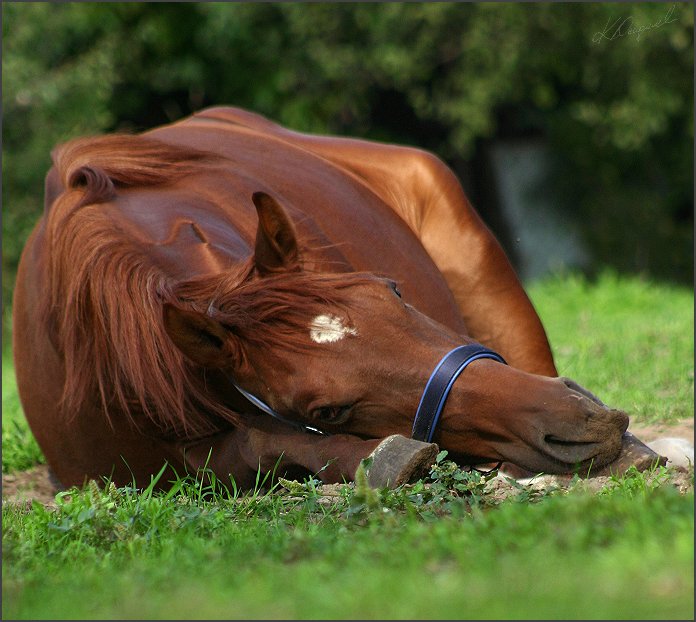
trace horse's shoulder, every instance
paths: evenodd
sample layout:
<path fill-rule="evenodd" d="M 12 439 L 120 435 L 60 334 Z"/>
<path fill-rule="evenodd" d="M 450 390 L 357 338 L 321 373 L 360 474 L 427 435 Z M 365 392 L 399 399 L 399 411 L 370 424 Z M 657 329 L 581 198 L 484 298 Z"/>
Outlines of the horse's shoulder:
<path fill-rule="evenodd" d="M 431 152 L 421 148 L 376 141 L 338 136 L 312 134 L 295 131 L 270 121 L 260 115 L 233 108 L 216 108 L 201 112 L 193 118 L 207 118 L 218 121 L 222 120 L 252 130 L 260 136 L 270 137 L 318 157 L 333 168 L 342 171 L 348 176 L 358 179 L 401 217 L 414 232 L 418 233 L 424 215 L 433 199 L 446 188 L 451 188 L 453 183 L 458 183 L 453 173 L 441 159 Z M 230 130 L 234 131 L 235 126 L 230 124 Z"/>
<path fill-rule="evenodd" d="M 442 191 L 442 187 L 449 187 L 442 181 L 453 182 L 454 176 L 446 164 L 431 152 L 420 148 L 356 139 L 337 137 L 320 137 L 301 135 L 296 138 L 305 147 L 360 179 L 365 184 L 400 216 L 416 234 L 420 233 L 422 222 L 430 204 Z"/>

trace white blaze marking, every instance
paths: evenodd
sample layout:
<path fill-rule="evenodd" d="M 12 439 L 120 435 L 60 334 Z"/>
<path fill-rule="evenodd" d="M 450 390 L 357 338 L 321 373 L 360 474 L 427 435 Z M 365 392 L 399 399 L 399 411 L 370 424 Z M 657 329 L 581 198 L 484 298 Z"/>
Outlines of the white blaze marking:
<path fill-rule="evenodd" d="M 310 324 L 310 336 L 313 341 L 317 343 L 331 343 L 339 341 L 348 335 L 357 335 L 357 329 L 346 326 L 341 318 L 331 315 L 318 315 Z"/>

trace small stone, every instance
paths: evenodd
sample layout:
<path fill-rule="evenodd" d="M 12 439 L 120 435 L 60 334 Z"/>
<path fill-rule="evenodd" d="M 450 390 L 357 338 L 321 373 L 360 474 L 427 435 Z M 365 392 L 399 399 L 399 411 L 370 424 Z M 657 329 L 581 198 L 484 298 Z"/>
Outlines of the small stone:
<path fill-rule="evenodd" d="M 367 469 L 367 478 L 369 486 L 373 488 L 381 488 L 385 487 L 394 488 L 424 476 L 435 461 L 438 453 L 438 446 L 433 443 L 427 443 L 408 438 L 401 435 L 391 435 L 381 442 L 371 455 L 372 462 Z"/>

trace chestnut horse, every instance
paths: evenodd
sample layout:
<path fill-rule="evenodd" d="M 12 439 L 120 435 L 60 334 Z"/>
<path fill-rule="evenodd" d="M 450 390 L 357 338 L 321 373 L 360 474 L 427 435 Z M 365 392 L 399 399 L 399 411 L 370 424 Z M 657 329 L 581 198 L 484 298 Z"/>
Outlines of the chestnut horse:
<path fill-rule="evenodd" d="M 437 158 L 422 150 L 341 138 L 311 136 L 290 131 L 254 114 L 234 108 L 215 108 L 139 135 L 114 135 L 74 140 L 55 149 L 45 188 L 45 213 L 26 244 L 19 268 L 14 299 L 14 353 L 19 390 L 26 417 L 54 473 L 65 486 L 108 475 L 117 483 L 147 483 L 166 461 L 177 473 L 192 472 L 206 464 L 221 478 L 232 476 L 240 487 L 253 486 L 259 469 L 294 476 L 315 472 L 325 483 L 352 479 L 361 460 L 378 454 L 393 438 L 409 437 L 421 395 L 433 369 L 452 348 L 477 341 L 500 354 L 508 364 L 487 358 L 474 361 L 452 385 L 431 440 L 463 465 L 505 461 L 529 470 L 556 473 L 602 467 L 618 457 L 629 420 L 568 379 L 559 378 L 542 324 L 501 248 L 471 206 L 453 173 Z"/>

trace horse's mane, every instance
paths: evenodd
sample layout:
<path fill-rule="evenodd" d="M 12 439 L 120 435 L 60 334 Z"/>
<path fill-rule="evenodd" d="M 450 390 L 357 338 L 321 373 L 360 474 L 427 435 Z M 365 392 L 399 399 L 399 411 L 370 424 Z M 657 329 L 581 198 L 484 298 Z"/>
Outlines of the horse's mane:
<path fill-rule="evenodd" d="M 219 417 L 235 423 L 239 416 L 212 398 L 206 390 L 204 374 L 184 357 L 166 333 L 162 318 L 163 301 L 204 311 L 235 330 L 244 341 L 274 349 L 300 346 L 299 330 L 324 304 L 341 304 L 343 287 L 360 276 L 330 276 L 300 272 L 254 279 L 252 260 L 226 272 L 177 284 L 154 263 L 143 244 L 123 231 L 102 204 L 115 198 L 122 188 L 165 185 L 219 163 L 218 156 L 181 148 L 143 137 L 114 135 L 73 141 L 54 150 L 54 164 L 64 188 L 47 213 L 46 231 L 50 288 L 44 311 L 48 318 L 53 343 L 65 361 L 65 381 L 61 406 L 66 417 L 84 407 L 101 407 L 108 417 L 120 412 L 138 424 L 140 412 L 168 435 L 200 436 L 216 432 L 220 426 Z M 239 348 L 240 363 L 245 363 L 245 349 Z"/>

